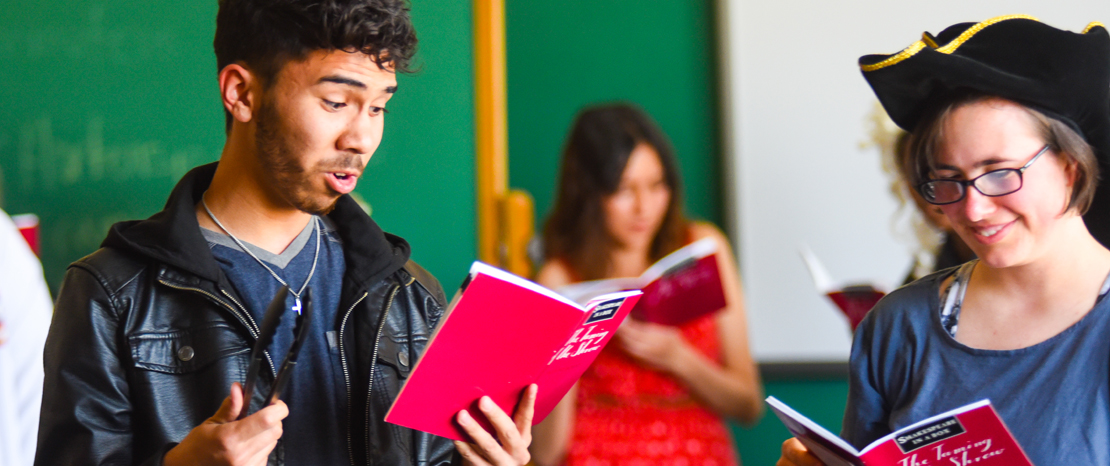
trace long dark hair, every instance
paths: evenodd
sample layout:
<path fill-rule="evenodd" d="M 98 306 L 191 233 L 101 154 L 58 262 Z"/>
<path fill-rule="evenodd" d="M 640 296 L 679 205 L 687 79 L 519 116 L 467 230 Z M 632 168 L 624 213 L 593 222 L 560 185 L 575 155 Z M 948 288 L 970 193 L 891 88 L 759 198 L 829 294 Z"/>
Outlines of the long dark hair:
<path fill-rule="evenodd" d="M 639 144 L 646 143 L 655 150 L 664 169 L 664 179 L 671 192 L 670 201 L 659 230 L 654 237 L 649 250 L 650 260 L 655 261 L 685 244 L 688 223 L 682 208 L 682 188 L 672 146 L 654 121 L 640 109 L 629 104 L 620 103 L 583 109 L 576 117 L 563 150 L 560 174 L 554 208 L 545 225 L 543 233 L 545 260 L 564 260 L 578 279 L 585 280 L 604 278 L 611 265 L 609 251 L 615 243 L 606 230 L 602 207 L 604 198 L 616 192 L 632 151 Z"/>

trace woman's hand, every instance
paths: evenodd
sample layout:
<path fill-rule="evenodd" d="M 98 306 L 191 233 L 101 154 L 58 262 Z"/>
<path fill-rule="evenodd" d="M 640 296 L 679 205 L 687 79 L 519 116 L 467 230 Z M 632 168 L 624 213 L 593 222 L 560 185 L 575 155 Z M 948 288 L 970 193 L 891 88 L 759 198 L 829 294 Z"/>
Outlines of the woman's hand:
<path fill-rule="evenodd" d="M 795 438 L 790 438 L 783 443 L 782 448 L 782 455 L 775 466 L 824 466 L 824 463 L 811 453 L 806 448 L 800 441 Z"/>
<path fill-rule="evenodd" d="M 673 327 L 660 325 L 629 318 L 620 326 L 615 335 L 624 351 L 640 363 L 655 369 L 671 373 L 685 361 L 691 348 L 677 328 Z"/>

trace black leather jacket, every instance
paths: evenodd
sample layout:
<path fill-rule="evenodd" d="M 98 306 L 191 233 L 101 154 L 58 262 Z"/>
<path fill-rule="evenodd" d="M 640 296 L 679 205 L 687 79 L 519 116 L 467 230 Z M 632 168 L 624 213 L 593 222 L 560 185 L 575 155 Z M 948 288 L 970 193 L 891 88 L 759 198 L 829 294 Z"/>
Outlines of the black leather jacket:
<path fill-rule="evenodd" d="M 243 382 L 258 325 L 240 303 L 200 233 L 193 208 L 212 179 L 215 163 L 194 169 L 182 179 L 172 193 L 163 211 L 146 220 L 115 224 L 99 250 L 71 265 L 60 290 L 45 352 L 45 385 L 36 466 L 160 464 L 165 452 L 217 410 L 233 382 Z M 410 260 L 408 243 L 384 232 L 346 195 L 330 215 L 344 241 L 346 266 L 336 328 L 341 334 L 340 352 L 350 401 L 345 425 L 353 465 L 442 465 L 458 459 L 450 440 L 383 422 L 384 416 L 446 306 L 443 291 L 433 277 Z M 281 441 L 270 458 L 270 464 L 284 464 Z M 264 390 L 257 390 L 251 405 L 261 407 Z M 262 372 L 272 381 L 272 362 Z"/>

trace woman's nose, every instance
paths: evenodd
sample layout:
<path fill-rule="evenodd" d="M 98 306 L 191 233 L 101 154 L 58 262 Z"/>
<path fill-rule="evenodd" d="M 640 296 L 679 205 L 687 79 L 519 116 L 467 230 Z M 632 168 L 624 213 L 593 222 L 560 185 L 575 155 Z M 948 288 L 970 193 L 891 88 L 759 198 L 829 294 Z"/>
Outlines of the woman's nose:
<path fill-rule="evenodd" d="M 993 198 L 984 195 L 972 186 L 968 186 L 963 205 L 964 216 L 970 221 L 976 222 L 981 220 L 994 211 L 997 207 Z"/>

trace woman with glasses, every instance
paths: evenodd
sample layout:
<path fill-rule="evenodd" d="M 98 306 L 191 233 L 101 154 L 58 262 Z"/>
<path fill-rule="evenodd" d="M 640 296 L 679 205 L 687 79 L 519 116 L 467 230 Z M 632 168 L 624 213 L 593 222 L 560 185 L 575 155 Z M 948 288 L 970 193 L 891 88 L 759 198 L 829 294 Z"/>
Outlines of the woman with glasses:
<path fill-rule="evenodd" d="M 1026 16 L 1012 16 L 953 26 L 935 36 L 930 35 L 898 54 L 865 56 L 859 61 L 865 76 L 895 123 L 912 132 L 910 163 L 918 191 L 927 202 L 938 206 L 979 259 L 933 274 L 895 291 L 879 303 L 856 331 L 850 365 L 850 392 L 841 436 L 859 448 L 916 421 L 983 399 L 989 399 L 1032 462 L 1038 465 L 1110 465 L 1110 299 L 1110 252 L 1093 236 L 1083 215 L 1104 221 L 1106 205 L 1097 191 L 1100 164 L 1110 149 L 1110 36 L 1101 24 L 1094 23 L 1081 33 L 1058 30 Z M 797 439 L 785 441 L 780 465 L 821 465 Z"/>
<path fill-rule="evenodd" d="M 576 118 L 564 148 L 555 205 L 544 229 L 545 262 L 536 281 L 553 289 L 581 281 L 641 275 L 652 263 L 690 242 L 710 237 L 716 243 L 726 306 L 717 312 L 675 327 L 627 319 L 577 384 L 548 417 L 533 430 L 532 457 L 537 465 L 709 465 L 727 466 L 738 464 L 731 436 L 722 416 L 753 423 L 762 412 L 762 391 L 758 374 L 748 348 L 746 322 L 737 268 L 725 237 L 715 228 L 704 223 L 688 221 L 683 214 L 680 182 L 671 146 L 655 123 L 642 111 L 625 103 L 584 109 Z"/>

